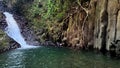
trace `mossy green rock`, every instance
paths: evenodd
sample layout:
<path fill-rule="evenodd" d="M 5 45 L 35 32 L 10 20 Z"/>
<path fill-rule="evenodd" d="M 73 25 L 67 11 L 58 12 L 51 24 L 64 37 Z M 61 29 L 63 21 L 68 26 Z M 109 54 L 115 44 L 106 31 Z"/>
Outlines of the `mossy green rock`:
<path fill-rule="evenodd" d="M 9 41 L 6 34 L 1 30 L 0 31 L 0 49 L 6 47 L 8 47 L 9 43 Z"/>

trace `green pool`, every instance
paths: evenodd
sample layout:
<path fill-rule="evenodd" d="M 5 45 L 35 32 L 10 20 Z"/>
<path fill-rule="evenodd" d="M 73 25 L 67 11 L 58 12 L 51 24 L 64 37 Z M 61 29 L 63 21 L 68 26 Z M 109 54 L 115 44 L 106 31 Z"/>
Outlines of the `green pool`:
<path fill-rule="evenodd" d="M 1 54 L 0 55 L 0 68 L 120 68 L 120 60 L 112 59 L 111 59 L 108 57 L 104 56 L 100 54 L 98 54 L 91 52 L 86 52 L 74 51 L 69 49 L 63 48 L 47 47 L 38 47 L 40 48 L 30 49 L 18 49 L 14 50 Z"/>

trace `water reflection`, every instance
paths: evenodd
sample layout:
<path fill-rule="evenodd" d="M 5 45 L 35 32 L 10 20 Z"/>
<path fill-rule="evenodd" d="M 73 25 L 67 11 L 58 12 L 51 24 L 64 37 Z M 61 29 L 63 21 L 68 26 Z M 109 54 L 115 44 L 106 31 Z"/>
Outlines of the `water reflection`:
<path fill-rule="evenodd" d="M 5 66 L 3 67 L 8 68 L 25 68 L 24 61 L 25 58 L 24 53 L 26 51 L 18 50 L 13 51 L 15 52 L 11 51 L 11 52 L 7 54 L 7 58 L 5 62 Z"/>

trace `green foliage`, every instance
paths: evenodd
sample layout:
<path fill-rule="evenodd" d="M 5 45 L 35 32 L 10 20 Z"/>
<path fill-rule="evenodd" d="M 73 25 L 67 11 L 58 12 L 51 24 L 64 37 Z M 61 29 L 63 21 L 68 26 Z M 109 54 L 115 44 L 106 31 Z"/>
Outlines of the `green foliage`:
<path fill-rule="evenodd" d="M 55 40 L 59 39 L 59 37 L 58 37 L 60 33 L 60 28 L 61 26 L 59 22 L 58 24 L 58 21 L 63 19 L 66 14 L 66 10 L 67 12 L 69 8 L 73 3 L 74 2 L 77 0 L 34 0 L 34 1 L 28 4 L 29 3 L 24 3 L 24 5 L 21 1 L 22 4 L 19 5 L 22 7 L 22 10 L 21 10 L 24 16 L 33 23 L 33 28 L 38 29 L 42 29 L 40 28 L 47 30 L 47 33 L 44 35 L 48 34 L 52 36 L 54 41 Z"/>
<path fill-rule="evenodd" d="M 24 1 L 25 0 L 19 2 L 19 3 L 21 7 L 23 7 L 21 11 L 24 11 L 21 13 L 24 13 L 24 17 L 25 15 L 27 19 L 31 20 L 32 23 L 33 21 L 34 27 L 41 28 L 45 28 L 46 27 L 47 29 L 47 24 L 50 24 L 46 22 L 48 21 L 52 21 L 62 19 L 65 14 L 67 9 L 68 9 L 71 2 L 69 1 L 71 0 L 62 1 L 64 0 L 44 0 L 46 1 L 40 0 L 35 0 L 31 3 L 30 4 L 26 4 L 25 1 L 23 4 L 22 2 Z M 22 3 L 22 4 L 22 6 L 21 5 L 20 3 Z M 41 4 L 41 8 L 40 6 Z"/>
<path fill-rule="evenodd" d="M 61 33 L 60 29 L 61 29 L 59 22 L 58 24 L 57 21 L 63 19 L 64 15 L 65 17 L 66 12 L 69 8 L 73 1 L 74 0 L 44 0 L 46 1 L 40 0 L 35 0 L 31 6 L 30 6 L 29 10 L 28 10 L 26 15 L 28 19 L 32 20 L 33 24 L 34 24 L 34 28 L 38 29 L 42 28 L 47 30 L 47 31 L 43 37 L 47 34 L 49 34 L 51 40 L 55 41 L 59 39 L 59 34 Z M 42 7 L 39 7 L 39 5 L 42 5 Z"/>
<path fill-rule="evenodd" d="M 51 17 L 49 18 L 54 19 L 55 18 L 56 19 L 60 19 L 64 17 L 62 16 L 64 16 L 66 12 L 72 4 L 72 3 L 76 1 L 77 0 L 48 0 L 47 7 L 47 11 L 46 16 L 47 18 Z"/>
<path fill-rule="evenodd" d="M 23 15 L 34 24 L 34 27 L 41 28 L 47 27 L 46 23 L 47 24 L 48 24 L 47 21 L 52 21 L 64 19 L 62 18 L 65 16 L 66 12 L 69 8 L 72 3 L 73 2 L 77 0 L 14 0 L 10 1 L 8 0 L 4 0 L 5 2 L 10 3 L 13 5 L 14 4 L 15 11 L 20 14 Z"/>

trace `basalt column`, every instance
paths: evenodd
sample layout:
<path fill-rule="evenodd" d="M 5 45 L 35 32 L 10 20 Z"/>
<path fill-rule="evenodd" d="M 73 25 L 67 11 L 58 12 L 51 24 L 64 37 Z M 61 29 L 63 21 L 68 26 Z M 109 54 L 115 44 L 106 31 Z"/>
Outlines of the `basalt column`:
<path fill-rule="evenodd" d="M 106 50 L 106 36 L 107 32 L 106 31 L 108 22 L 108 18 L 107 5 L 107 0 L 98 0 L 97 3 L 96 9 L 96 13 L 95 18 L 96 16 L 95 22 L 94 35 L 94 48 L 96 48 L 102 51 L 103 52 L 107 51 Z"/>
<path fill-rule="evenodd" d="M 118 0 L 108 0 L 108 4 L 107 8 L 108 14 L 108 23 L 107 32 L 106 41 L 107 39 L 106 45 L 108 47 L 106 47 L 108 51 L 112 41 L 113 43 L 115 41 L 117 37 L 116 36 L 117 32 L 120 32 L 118 31 L 117 30 L 117 26 L 119 26 L 119 22 L 117 25 L 117 21 L 118 11 L 119 4 Z"/>

